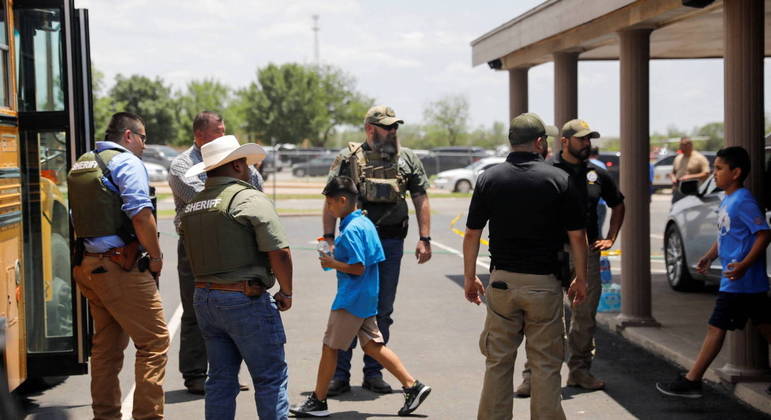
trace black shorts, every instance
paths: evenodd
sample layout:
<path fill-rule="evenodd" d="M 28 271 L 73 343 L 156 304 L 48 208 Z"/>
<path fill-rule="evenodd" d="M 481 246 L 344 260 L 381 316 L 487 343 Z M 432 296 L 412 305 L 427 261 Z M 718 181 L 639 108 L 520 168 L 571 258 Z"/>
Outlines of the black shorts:
<path fill-rule="evenodd" d="M 748 319 L 752 320 L 754 325 L 771 323 L 771 301 L 766 292 L 756 293 L 739 293 L 719 292 L 713 312 L 709 320 L 709 325 L 725 330 L 743 329 Z"/>

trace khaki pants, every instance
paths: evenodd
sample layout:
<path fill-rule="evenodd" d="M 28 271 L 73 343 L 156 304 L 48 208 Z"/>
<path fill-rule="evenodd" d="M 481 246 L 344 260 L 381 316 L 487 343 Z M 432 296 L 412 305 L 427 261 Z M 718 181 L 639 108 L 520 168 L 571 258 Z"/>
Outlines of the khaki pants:
<path fill-rule="evenodd" d="M 162 386 L 165 375 L 169 338 L 160 297 L 155 281 L 148 272 L 141 273 L 135 268 L 130 272 L 123 271 L 118 265 L 105 258 L 85 257 L 81 265 L 74 268 L 74 276 L 85 297 L 89 299 L 89 305 L 95 328 L 92 343 L 91 366 L 91 384 L 92 406 L 95 419 L 121 419 L 121 393 L 118 376 L 123 364 L 124 352 L 130 337 L 136 346 L 135 379 L 136 386 L 133 403 L 133 419 L 163 419 L 164 397 Z"/>
<path fill-rule="evenodd" d="M 561 404 L 561 379 L 560 370 L 564 355 L 564 330 L 561 285 L 553 275 L 538 275 L 514 273 L 495 269 L 489 282 L 504 281 L 509 289 L 503 290 L 489 286 L 486 290 L 487 302 L 487 315 L 484 328 L 480 338 L 480 350 L 486 358 L 486 369 L 478 413 L 478 420 L 512 419 L 513 401 L 513 383 L 514 365 L 518 348 L 524 337 L 527 337 L 526 348 L 532 370 L 531 401 L 531 418 L 556 420 L 565 419 Z"/>
<path fill-rule="evenodd" d="M 602 291 L 599 267 L 600 251 L 589 249 L 587 263 L 588 272 L 587 277 L 587 297 L 583 303 L 572 308 L 570 318 L 568 337 L 568 355 L 567 364 L 571 373 L 581 370 L 590 370 L 595 348 L 594 335 L 596 328 L 596 318 L 597 308 Z M 572 270 L 573 260 L 571 255 L 570 261 Z M 565 304 L 570 308 L 570 301 Z"/>

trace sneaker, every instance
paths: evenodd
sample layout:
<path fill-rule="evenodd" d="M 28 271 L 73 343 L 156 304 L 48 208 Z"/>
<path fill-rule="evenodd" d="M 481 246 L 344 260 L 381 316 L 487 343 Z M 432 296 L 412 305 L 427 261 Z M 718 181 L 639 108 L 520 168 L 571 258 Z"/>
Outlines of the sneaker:
<path fill-rule="evenodd" d="M 531 393 L 531 384 L 529 376 L 523 378 L 523 382 L 519 385 L 515 391 L 515 395 L 520 398 L 526 398 L 530 397 Z"/>
<path fill-rule="evenodd" d="M 365 378 L 362 384 L 362 387 L 376 393 L 385 394 L 391 394 L 392 390 L 391 386 L 386 382 L 385 382 L 381 376 L 373 376 Z"/>
<path fill-rule="evenodd" d="M 330 415 L 328 408 L 326 399 L 322 401 L 317 399 L 315 393 L 312 393 L 303 404 L 290 408 L 289 411 L 297 417 L 327 417 Z"/>
<path fill-rule="evenodd" d="M 589 372 L 585 370 L 578 370 L 578 371 L 570 373 L 567 381 L 567 385 L 573 387 L 579 387 L 588 390 L 600 390 L 605 388 L 605 382 L 596 378 Z"/>
<path fill-rule="evenodd" d="M 416 380 L 413 386 L 408 388 L 403 387 L 403 389 L 405 400 L 404 406 L 399 410 L 398 415 L 400 416 L 404 416 L 409 414 L 416 410 L 431 392 L 431 387 L 424 384 L 417 380 Z"/>
<path fill-rule="evenodd" d="M 655 384 L 658 391 L 666 395 L 687 398 L 698 398 L 702 397 L 702 385 L 701 381 L 691 381 L 686 378 L 684 374 L 680 373 L 674 382 L 659 383 Z"/>
<path fill-rule="evenodd" d="M 331 379 L 328 389 L 327 396 L 336 396 L 350 391 L 351 389 L 349 381 L 338 379 Z"/>

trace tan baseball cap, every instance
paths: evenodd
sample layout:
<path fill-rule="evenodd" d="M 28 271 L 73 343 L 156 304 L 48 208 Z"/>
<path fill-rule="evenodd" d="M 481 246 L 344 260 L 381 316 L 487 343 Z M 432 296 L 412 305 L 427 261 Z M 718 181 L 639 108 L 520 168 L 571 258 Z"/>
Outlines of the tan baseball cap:
<path fill-rule="evenodd" d="M 395 123 L 404 124 L 403 120 L 397 118 L 393 109 L 387 106 L 381 105 L 374 106 L 367 111 L 364 122 L 367 124 L 377 124 L 387 126 Z"/>
<path fill-rule="evenodd" d="M 568 138 L 568 139 L 574 136 L 577 137 L 584 137 L 588 135 L 591 138 L 600 138 L 600 133 L 592 130 L 587 122 L 583 120 L 578 119 L 574 119 L 569 121 L 563 126 L 562 131 L 562 137 Z"/>

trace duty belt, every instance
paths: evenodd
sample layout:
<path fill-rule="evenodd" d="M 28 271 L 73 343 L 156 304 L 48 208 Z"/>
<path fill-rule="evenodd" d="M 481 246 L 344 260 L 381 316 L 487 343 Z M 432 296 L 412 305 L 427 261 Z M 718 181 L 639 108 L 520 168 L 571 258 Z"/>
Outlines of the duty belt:
<path fill-rule="evenodd" d="M 234 291 L 241 292 L 248 296 L 261 296 L 265 291 L 265 287 L 255 282 L 247 281 L 232 283 L 224 283 L 202 282 L 195 282 L 195 287 L 198 288 L 213 290 Z"/>

